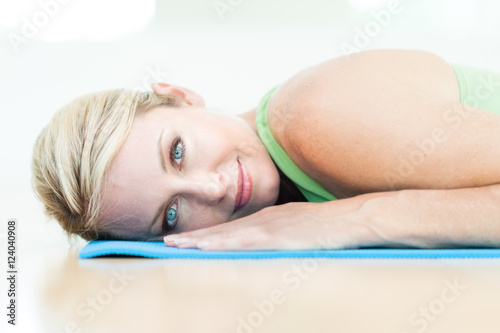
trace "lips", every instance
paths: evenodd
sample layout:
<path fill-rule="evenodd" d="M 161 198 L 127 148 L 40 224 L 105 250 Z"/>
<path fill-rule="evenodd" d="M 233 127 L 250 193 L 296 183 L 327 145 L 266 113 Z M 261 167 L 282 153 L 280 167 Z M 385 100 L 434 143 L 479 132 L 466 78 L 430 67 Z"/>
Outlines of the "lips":
<path fill-rule="evenodd" d="M 251 177 L 248 171 L 245 167 L 243 163 L 238 160 L 238 175 L 237 192 L 235 198 L 235 212 L 240 209 L 244 207 L 250 200 L 252 192 L 252 182 Z"/>

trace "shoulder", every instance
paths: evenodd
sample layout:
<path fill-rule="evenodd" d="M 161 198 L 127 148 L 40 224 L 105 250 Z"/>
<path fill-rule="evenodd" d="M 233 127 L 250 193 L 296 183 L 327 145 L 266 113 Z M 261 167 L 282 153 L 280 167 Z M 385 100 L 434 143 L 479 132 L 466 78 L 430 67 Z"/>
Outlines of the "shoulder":
<path fill-rule="evenodd" d="M 362 133 L 365 127 L 367 119 L 362 113 L 366 111 L 371 99 L 377 98 L 378 92 L 366 87 L 375 83 L 369 78 L 374 75 L 373 80 L 385 80 L 385 76 L 373 74 L 373 64 L 384 52 L 386 57 L 393 52 L 381 51 L 369 51 L 351 55 L 349 58 L 344 57 L 334 58 L 304 69 L 285 81 L 271 96 L 268 103 L 267 112 L 269 127 L 279 145 L 285 150 L 293 162 L 307 175 L 318 182 L 329 191 L 338 197 L 344 196 L 339 192 L 353 194 L 358 191 L 353 186 L 354 171 L 360 156 L 352 153 L 357 145 L 363 145 Z"/>
<path fill-rule="evenodd" d="M 327 190 L 339 198 L 356 195 L 341 180 L 346 178 L 338 168 L 339 164 L 333 165 L 333 153 L 329 158 L 324 157 L 335 148 L 335 143 L 342 144 L 343 133 L 337 129 L 341 122 L 331 122 L 336 110 L 340 110 L 339 104 L 343 103 L 343 98 L 332 100 L 336 95 L 343 95 L 340 84 L 333 81 L 325 82 L 322 72 L 325 66 L 337 66 L 331 63 L 324 63 L 306 68 L 283 83 L 270 97 L 267 107 L 267 116 L 269 127 L 276 141 L 285 151 L 293 162 L 306 174 L 319 183 Z M 329 100 L 325 100 L 325 96 L 329 96 Z"/>
<path fill-rule="evenodd" d="M 431 97 L 437 97 L 452 100 L 458 98 L 457 83 L 453 70 L 442 58 L 427 51 L 396 49 L 381 49 L 361 52 L 327 60 L 312 66 L 305 68 L 285 81 L 272 95 L 268 104 L 268 118 L 271 125 L 275 126 L 276 130 L 282 130 L 284 126 L 298 118 L 302 121 L 308 119 L 300 118 L 304 111 L 304 106 L 310 107 L 324 107 L 326 102 L 329 107 L 335 102 L 340 106 L 353 107 L 357 101 L 363 101 L 375 94 L 380 98 L 381 87 L 397 84 L 408 89 L 415 89 Z"/>
<path fill-rule="evenodd" d="M 424 51 L 402 50 L 375 50 L 330 60 L 305 69 L 289 79 L 274 94 L 268 103 L 268 118 L 269 126 L 276 140 L 300 169 L 339 198 L 339 192 L 354 194 L 410 187 L 451 186 L 458 184 L 455 180 L 460 176 L 458 171 L 453 179 L 449 176 L 446 184 L 439 165 L 443 165 L 442 158 L 449 158 L 448 164 L 457 163 L 460 145 L 458 140 L 449 140 L 420 166 L 417 172 L 403 178 L 395 185 L 387 180 L 388 171 L 397 168 L 401 159 L 411 155 L 419 141 L 427 138 L 434 128 L 443 127 L 441 114 L 451 101 L 458 101 L 458 90 L 455 76 L 450 66 L 439 57 Z M 450 152 L 456 152 L 454 160 Z"/>

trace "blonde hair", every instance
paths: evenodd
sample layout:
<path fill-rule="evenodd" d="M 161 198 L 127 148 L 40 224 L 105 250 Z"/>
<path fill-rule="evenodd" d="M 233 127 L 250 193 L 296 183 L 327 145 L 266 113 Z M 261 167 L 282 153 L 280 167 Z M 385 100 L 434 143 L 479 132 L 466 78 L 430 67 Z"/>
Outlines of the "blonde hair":
<path fill-rule="evenodd" d="M 161 95 L 121 89 L 114 89 L 80 96 L 60 109 L 39 135 L 33 148 L 32 171 L 32 186 L 38 199 L 43 202 L 46 215 L 57 220 L 69 236 L 78 235 L 87 240 L 102 239 L 114 239 L 113 235 L 99 227 L 102 191 L 107 171 L 129 133 L 135 116 L 159 106 L 176 107 L 181 106 L 181 98 L 175 95 Z"/>

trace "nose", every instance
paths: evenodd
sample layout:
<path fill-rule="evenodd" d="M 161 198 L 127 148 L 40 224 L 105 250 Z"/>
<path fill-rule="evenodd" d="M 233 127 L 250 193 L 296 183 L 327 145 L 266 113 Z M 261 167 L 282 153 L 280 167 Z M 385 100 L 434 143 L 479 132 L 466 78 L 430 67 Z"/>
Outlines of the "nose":
<path fill-rule="evenodd" d="M 214 203 L 218 202 L 223 199 L 226 194 L 226 187 L 220 174 L 209 174 L 211 175 L 203 176 L 187 177 L 183 179 L 179 180 L 179 193 L 194 197 L 201 201 L 205 202 Z"/>

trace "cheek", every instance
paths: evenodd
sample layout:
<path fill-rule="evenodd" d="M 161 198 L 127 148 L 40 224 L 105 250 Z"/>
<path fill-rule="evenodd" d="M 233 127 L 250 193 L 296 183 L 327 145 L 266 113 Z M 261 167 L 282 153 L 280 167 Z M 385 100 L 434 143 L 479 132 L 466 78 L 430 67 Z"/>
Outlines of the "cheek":
<path fill-rule="evenodd" d="M 224 223 L 229 220 L 216 211 L 214 207 L 206 207 L 204 208 L 192 208 L 188 214 L 184 214 L 188 217 L 182 220 L 183 226 L 181 231 L 191 231 L 209 227 Z"/>
<path fill-rule="evenodd" d="M 223 134 L 227 134 L 231 136 L 241 136 L 241 133 L 246 133 L 246 128 L 247 124 L 240 122 L 236 119 L 227 115 L 211 114 L 207 114 L 204 118 L 200 118 L 197 124 L 198 129 L 202 132 L 212 132 L 220 135 L 227 136 Z"/>

